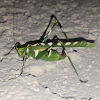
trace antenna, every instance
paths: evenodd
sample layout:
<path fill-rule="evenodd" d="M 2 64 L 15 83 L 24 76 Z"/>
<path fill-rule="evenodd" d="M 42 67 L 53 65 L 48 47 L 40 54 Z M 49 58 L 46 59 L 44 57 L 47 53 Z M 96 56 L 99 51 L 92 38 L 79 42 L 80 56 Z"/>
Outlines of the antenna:
<path fill-rule="evenodd" d="M 13 34 L 14 44 L 15 46 L 15 41 L 14 32 L 15 26 L 14 28 L 14 24 L 15 20 L 14 22 L 15 14 L 14 15 L 15 8 L 14 10 L 15 5 L 15 1 L 14 0 L 13 7 Z"/>
<path fill-rule="evenodd" d="M 10 53 L 15 47 L 16 42 L 15 39 L 14 32 L 15 34 L 15 14 L 17 14 L 14 8 L 15 8 L 15 0 L 13 3 L 13 10 L 12 14 L 13 16 L 12 21 L 13 19 L 12 25 L 13 23 L 13 28 L 12 29 L 13 33 L 14 45 L 11 49 L 6 55 L 5 53 L 4 56 L 5 56 L 9 54 L 10 54 Z M 17 21 L 16 23 L 16 28 L 17 26 Z"/>
<path fill-rule="evenodd" d="M 17 13 L 15 9 L 17 8 L 15 8 L 16 6 L 16 2 L 14 0 L 13 5 L 13 34 L 14 46 L 16 42 L 15 39 L 15 33 L 17 26 L 17 20 L 15 24 L 15 15 L 17 15 Z M 15 27 L 16 27 L 16 28 L 15 29 Z"/>

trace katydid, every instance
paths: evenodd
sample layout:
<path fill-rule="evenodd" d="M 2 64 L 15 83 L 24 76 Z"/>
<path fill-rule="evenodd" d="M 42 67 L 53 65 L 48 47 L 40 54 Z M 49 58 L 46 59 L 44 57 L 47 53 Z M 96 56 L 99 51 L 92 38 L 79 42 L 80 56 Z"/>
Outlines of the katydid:
<path fill-rule="evenodd" d="M 30 57 L 31 57 L 37 60 L 38 59 L 40 59 L 48 61 L 57 61 L 65 59 L 65 57 L 66 57 L 70 60 L 69 61 L 71 64 L 78 78 L 81 82 L 87 82 L 82 80 L 81 80 L 77 71 L 72 61 L 71 62 L 71 58 L 67 55 L 66 55 L 65 50 L 66 47 L 69 47 L 67 48 L 72 47 L 70 48 L 75 47 L 92 47 L 96 46 L 96 44 L 91 42 L 88 40 L 83 39 L 79 40 L 72 39 L 72 40 L 68 38 L 65 32 L 63 31 L 61 23 L 59 21 L 55 15 L 52 15 L 48 25 L 44 33 L 40 38 L 39 40 L 31 41 L 24 43 L 26 44 L 21 45 L 20 42 L 15 43 L 14 47 L 5 55 L 8 55 L 15 47 L 15 49 L 20 57 L 23 58 L 23 64 L 22 69 L 20 75 L 23 73 L 24 62 Z M 49 37 L 51 33 L 56 25 L 58 25 L 60 28 L 62 33 L 64 34 L 65 38 L 66 39 L 59 39 L 56 35 L 53 39 L 49 39 Z M 49 32 L 47 32 L 47 31 L 50 26 L 51 22 L 54 17 L 55 21 L 52 26 Z M 60 48 L 61 46 L 62 50 L 60 54 L 56 49 L 55 51 L 55 47 L 56 47 Z"/>

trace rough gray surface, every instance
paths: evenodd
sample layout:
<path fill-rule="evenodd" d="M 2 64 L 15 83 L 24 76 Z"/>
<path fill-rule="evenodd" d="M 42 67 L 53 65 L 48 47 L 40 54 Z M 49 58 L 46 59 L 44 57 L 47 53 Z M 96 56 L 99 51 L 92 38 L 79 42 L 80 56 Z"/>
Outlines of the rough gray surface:
<path fill-rule="evenodd" d="M 15 4 L 13 0 L 1 0 L 0 3 L 0 100 L 100 100 L 100 45 L 100 0 L 15 0 Z M 39 39 L 46 27 L 50 18 L 51 14 L 55 14 L 62 24 L 64 30 L 70 38 L 82 37 L 88 39 L 95 40 L 98 46 L 91 48 L 74 48 L 79 52 L 74 52 L 73 53 L 71 49 L 67 49 L 69 53 L 68 54 L 71 58 L 76 67 L 76 68 L 79 73 L 81 78 L 89 81 L 86 83 L 80 83 L 76 75 L 67 58 L 61 61 L 53 62 L 48 62 L 40 60 L 37 61 L 31 58 L 26 61 L 24 71 L 24 75 L 19 76 L 20 70 L 21 72 L 22 62 L 18 55 L 17 55 L 16 51 L 12 51 L 8 56 L 2 56 L 7 53 L 14 44 L 14 39 L 15 37 L 15 42 L 20 41 L 18 42 L 24 43 L 27 41 Z M 58 27 L 57 26 L 55 30 L 51 35 L 53 37 L 55 33 L 59 37 L 63 37 Z M 12 36 L 14 31 L 14 37 Z M 14 20 L 13 17 L 13 12 L 14 14 Z"/>

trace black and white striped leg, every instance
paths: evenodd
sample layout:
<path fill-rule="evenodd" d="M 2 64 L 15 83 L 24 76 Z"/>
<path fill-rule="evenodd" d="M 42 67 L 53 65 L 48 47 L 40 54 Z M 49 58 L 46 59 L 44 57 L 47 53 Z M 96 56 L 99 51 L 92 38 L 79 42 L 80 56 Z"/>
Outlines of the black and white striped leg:
<path fill-rule="evenodd" d="M 63 31 L 61 23 L 59 21 L 55 15 L 51 15 L 51 17 L 48 25 L 44 33 L 40 38 L 41 42 L 46 42 L 49 36 L 53 30 L 57 23 L 60 28 L 62 33 L 63 33 L 67 40 L 68 40 L 68 38 L 65 32 Z M 52 20 L 53 20 L 54 17 L 55 19 L 55 21 L 52 26 L 49 32 L 47 32 L 48 29 L 50 25 Z"/>
<path fill-rule="evenodd" d="M 24 74 L 23 73 L 25 62 L 26 60 L 26 56 L 24 54 L 23 59 L 23 65 L 21 69 L 20 75 Z"/>

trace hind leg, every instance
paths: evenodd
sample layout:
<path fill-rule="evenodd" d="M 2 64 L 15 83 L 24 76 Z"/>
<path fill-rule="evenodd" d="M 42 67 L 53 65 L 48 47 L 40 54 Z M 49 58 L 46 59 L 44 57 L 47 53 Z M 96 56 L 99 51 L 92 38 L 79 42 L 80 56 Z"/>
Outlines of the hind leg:
<path fill-rule="evenodd" d="M 65 32 L 63 31 L 61 23 L 59 21 L 55 15 L 51 15 L 51 17 L 48 25 L 45 31 L 44 30 L 44 34 L 40 37 L 40 41 L 42 42 L 46 42 L 49 36 L 57 24 L 58 24 L 59 28 L 60 28 L 62 33 L 63 33 L 67 40 L 68 40 L 68 38 Z M 55 20 L 55 21 L 52 26 L 49 32 L 47 32 L 48 28 L 49 28 L 51 23 L 54 18 Z"/>

